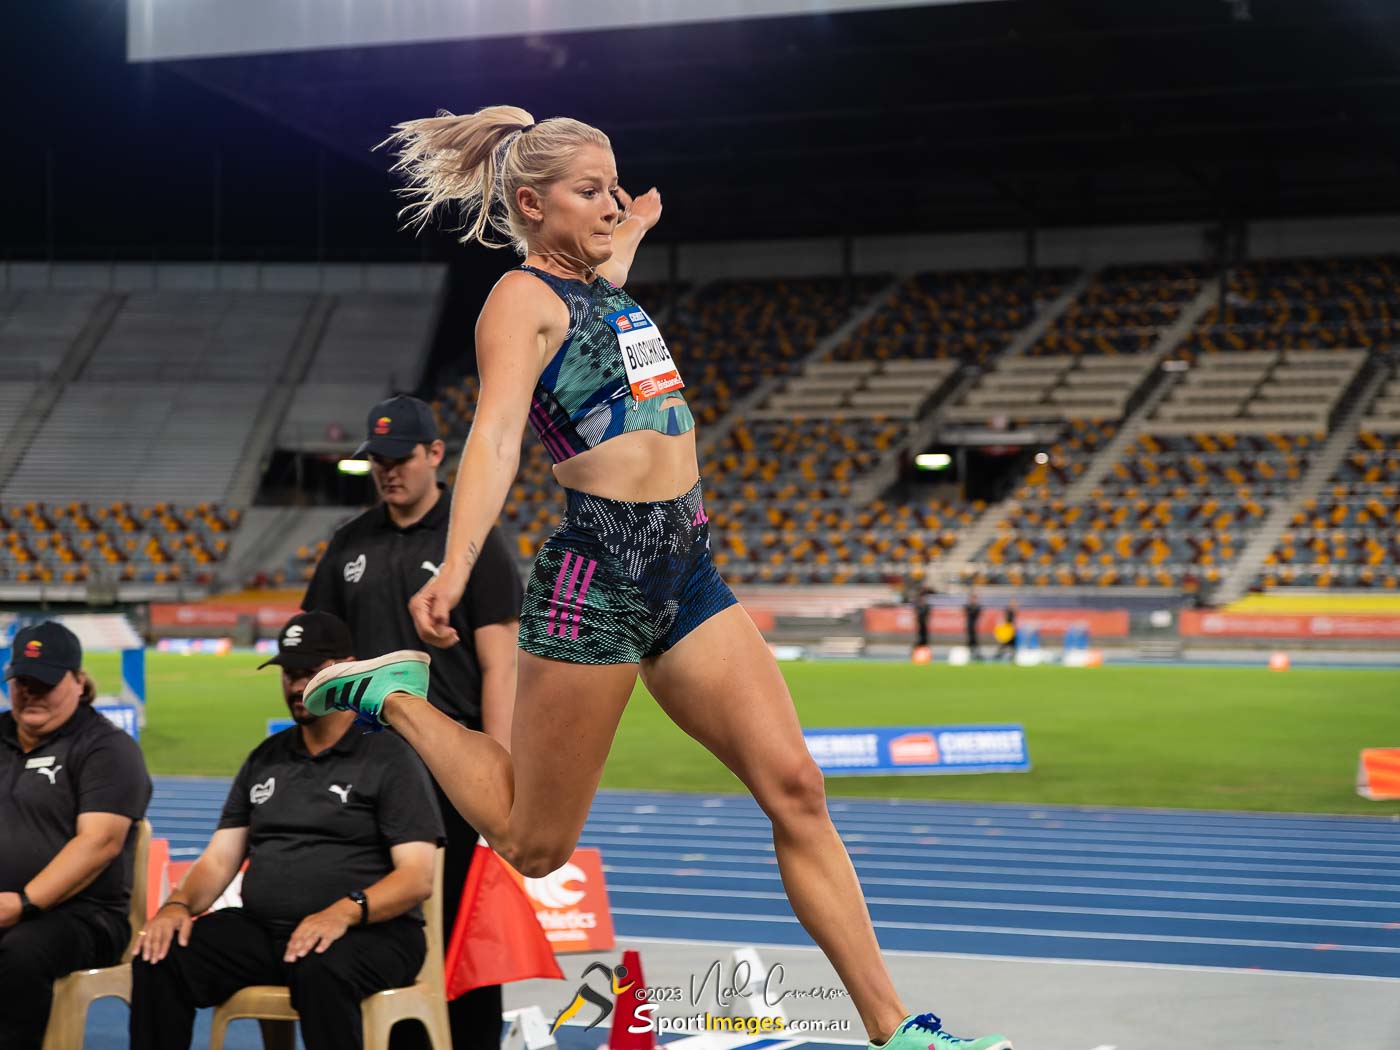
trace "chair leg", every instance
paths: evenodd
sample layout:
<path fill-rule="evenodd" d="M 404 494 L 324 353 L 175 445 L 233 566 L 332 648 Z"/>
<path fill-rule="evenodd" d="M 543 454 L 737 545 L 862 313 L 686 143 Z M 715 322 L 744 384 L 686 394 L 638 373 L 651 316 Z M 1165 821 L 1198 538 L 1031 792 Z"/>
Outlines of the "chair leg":
<path fill-rule="evenodd" d="M 90 1000 L 78 995 L 65 993 L 55 997 L 42 1044 L 42 1050 L 82 1050 L 85 1035 L 86 1017 Z"/>
<path fill-rule="evenodd" d="M 296 1022 L 282 1020 L 260 1019 L 264 1050 L 296 1050 Z"/>
<path fill-rule="evenodd" d="M 453 1050 L 450 1028 L 445 1008 L 429 1009 L 423 1019 L 424 1026 L 427 1031 L 432 1050 Z"/>

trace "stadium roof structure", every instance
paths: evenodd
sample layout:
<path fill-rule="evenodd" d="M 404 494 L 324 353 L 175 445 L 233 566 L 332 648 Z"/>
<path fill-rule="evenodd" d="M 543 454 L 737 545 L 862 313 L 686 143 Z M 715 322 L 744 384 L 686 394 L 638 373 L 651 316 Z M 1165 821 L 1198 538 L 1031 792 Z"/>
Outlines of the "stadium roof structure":
<path fill-rule="evenodd" d="M 684 240 L 889 233 L 1400 211 L 1400 6 L 1388 0 L 1065 0 L 998 0 L 841 10 L 682 24 L 644 25 L 135 63 L 75 82 L 72 62 L 56 70 L 38 45 L 28 61 L 31 82 L 51 85 L 50 104 L 90 114 L 122 110 L 93 130 L 114 179 L 122 171 L 152 200 L 139 172 L 160 170 L 160 221 L 208 229 L 211 191 L 228 240 L 273 227 L 311 255 L 388 257 L 414 250 L 394 230 L 384 155 L 370 152 L 394 122 L 445 108 L 461 113 L 495 101 L 521 104 L 540 118 L 565 112 L 597 124 L 612 137 L 626 187 L 661 186 L 668 206 L 664 237 Z M 140 226 L 123 227 L 115 208 L 88 214 L 80 228 L 43 229 L 43 215 L 18 214 L 15 243 L 47 243 L 59 256 L 82 240 L 140 241 Z M 29 142 L 46 150 L 61 184 L 73 122 L 32 118 Z M 5 176 L 10 188 L 64 198 L 32 168 Z M 178 10 L 177 0 L 131 0 L 134 9 Z M 329 184 L 340 198 L 310 206 L 306 196 Z M 157 153 L 173 130 L 182 166 Z M 274 201 L 279 184 L 292 200 Z"/>

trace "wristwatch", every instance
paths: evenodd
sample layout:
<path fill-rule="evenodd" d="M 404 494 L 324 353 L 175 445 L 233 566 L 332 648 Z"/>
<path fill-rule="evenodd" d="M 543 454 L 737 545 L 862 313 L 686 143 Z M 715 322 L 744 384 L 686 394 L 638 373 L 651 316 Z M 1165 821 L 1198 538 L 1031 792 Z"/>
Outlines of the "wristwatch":
<path fill-rule="evenodd" d="M 21 888 L 18 892 L 21 907 L 20 916 L 21 921 L 31 919 L 42 914 L 42 909 L 31 901 L 28 897 L 24 889 Z"/>
<path fill-rule="evenodd" d="M 355 890 L 347 894 L 347 897 L 359 906 L 361 910 L 361 914 L 360 925 L 368 924 L 369 920 L 369 904 L 366 896 L 364 892 L 360 890 Z"/>

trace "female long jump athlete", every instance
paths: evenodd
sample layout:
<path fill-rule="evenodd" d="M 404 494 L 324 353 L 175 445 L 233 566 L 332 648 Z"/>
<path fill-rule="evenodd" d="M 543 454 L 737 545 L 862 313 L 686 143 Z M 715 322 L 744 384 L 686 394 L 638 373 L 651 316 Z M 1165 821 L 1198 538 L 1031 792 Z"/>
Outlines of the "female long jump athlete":
<path fill-rule="evenodd" d="M 567 862 L 579 839 L 620 719 L 638 675 L 669 717 L 739 776 L 772 822 L 777 862 L 793 911 L 844 981 L 873 1045 L 905 1050 L 1009 1050 L 1001 1035 L 966 1041 L 947 1034 L 934 1014 L 909 1015 L 885 968 L 853 866 L 827 811 L 823 775 L 808 753 L 788 689 L 765 643 L 712 564 L 691 418 L 678 369 L 652 319 L 622 288 L 639 242 L 662 212 L 656 189 L 633 200 L 620 188 L 608 137 L 567 117 L 539 122 L 522 109 L 497 105 L 468 116 L 443 115 L 398 125 L 399 170 L 409 175 L 410 218 L 423 223 L 442 205 L 461 207 L 468 239 L 500 247 L 492 232 L 513 241 L 526 263 L 502 276 L 483 308 L 475 331 L 481 393 L 459 469 L 446 554 L 439 573 L 409 604 L 421 638 L 441 648 L 458 642 L 448 620 L 517 473 L 523 431 L 528 420 L 549 452 L 566 497 L 566 517 L 536 557 L 520 620 L 518 686 L 510 752 L 484 734 L 465 729 L 426 703 L 428 655 L 407 651 L 328 669 L 305 690 L 309 710 L 352 709 L 397 731 L 416 749 L 462 814 L 506 860 L 527 876 L 541 877 Z"/>

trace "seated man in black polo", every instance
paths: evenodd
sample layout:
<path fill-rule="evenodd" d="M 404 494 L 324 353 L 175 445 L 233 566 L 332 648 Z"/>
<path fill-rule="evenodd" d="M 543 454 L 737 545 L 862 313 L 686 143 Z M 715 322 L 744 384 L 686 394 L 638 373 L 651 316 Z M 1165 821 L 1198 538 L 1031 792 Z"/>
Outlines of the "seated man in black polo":
<path fill-rule="evenodd" d="M 420 904 L 430 895 L 442 824 L 425 769 L 407 744 L 390 732 L 366 735 L 352 713 L 317 720 L 300 702 L 304 686 L 319 668 L 352 656 L 349 628 L 331 614 L 316 612 L 297 615 L 283 627 L 274 663 L 282 666 L 282 691 L 295 725 L 266 739 L 251 753 L 233 783 L 217 829 L 202 855 L 143 931 L 133 970 L 131 1045 L 146 1050 L 188 1050 L 196 1009 L 216 1005 L 243 987 L 256 984 L 288 985 L 307 1050 L 354 1050 L 362 1045 L 361 1000 L 376 991 L 413 984 L 427 952 Z M 248 865 L 242 881 L 242 906 L 203 914 L 233 880 L 246 858 Z"/>
<path fill-rule="evenodd" d="M 0 794 L 0 1046 L 9 1050 L 38 1050 L 44 1037 L 55 980 L 75 970 L 116 965 L 130 938 L 128 915 L 137 827 L 150 799 L 151 785 L 138 744 L 90 706 L 96 691 L 83 670 L 80 641 L 61 624 L 49 622 L 18 632 L 6 673 L 13 710 L 0 714 L 0 775 L 6 788 Z"/>

